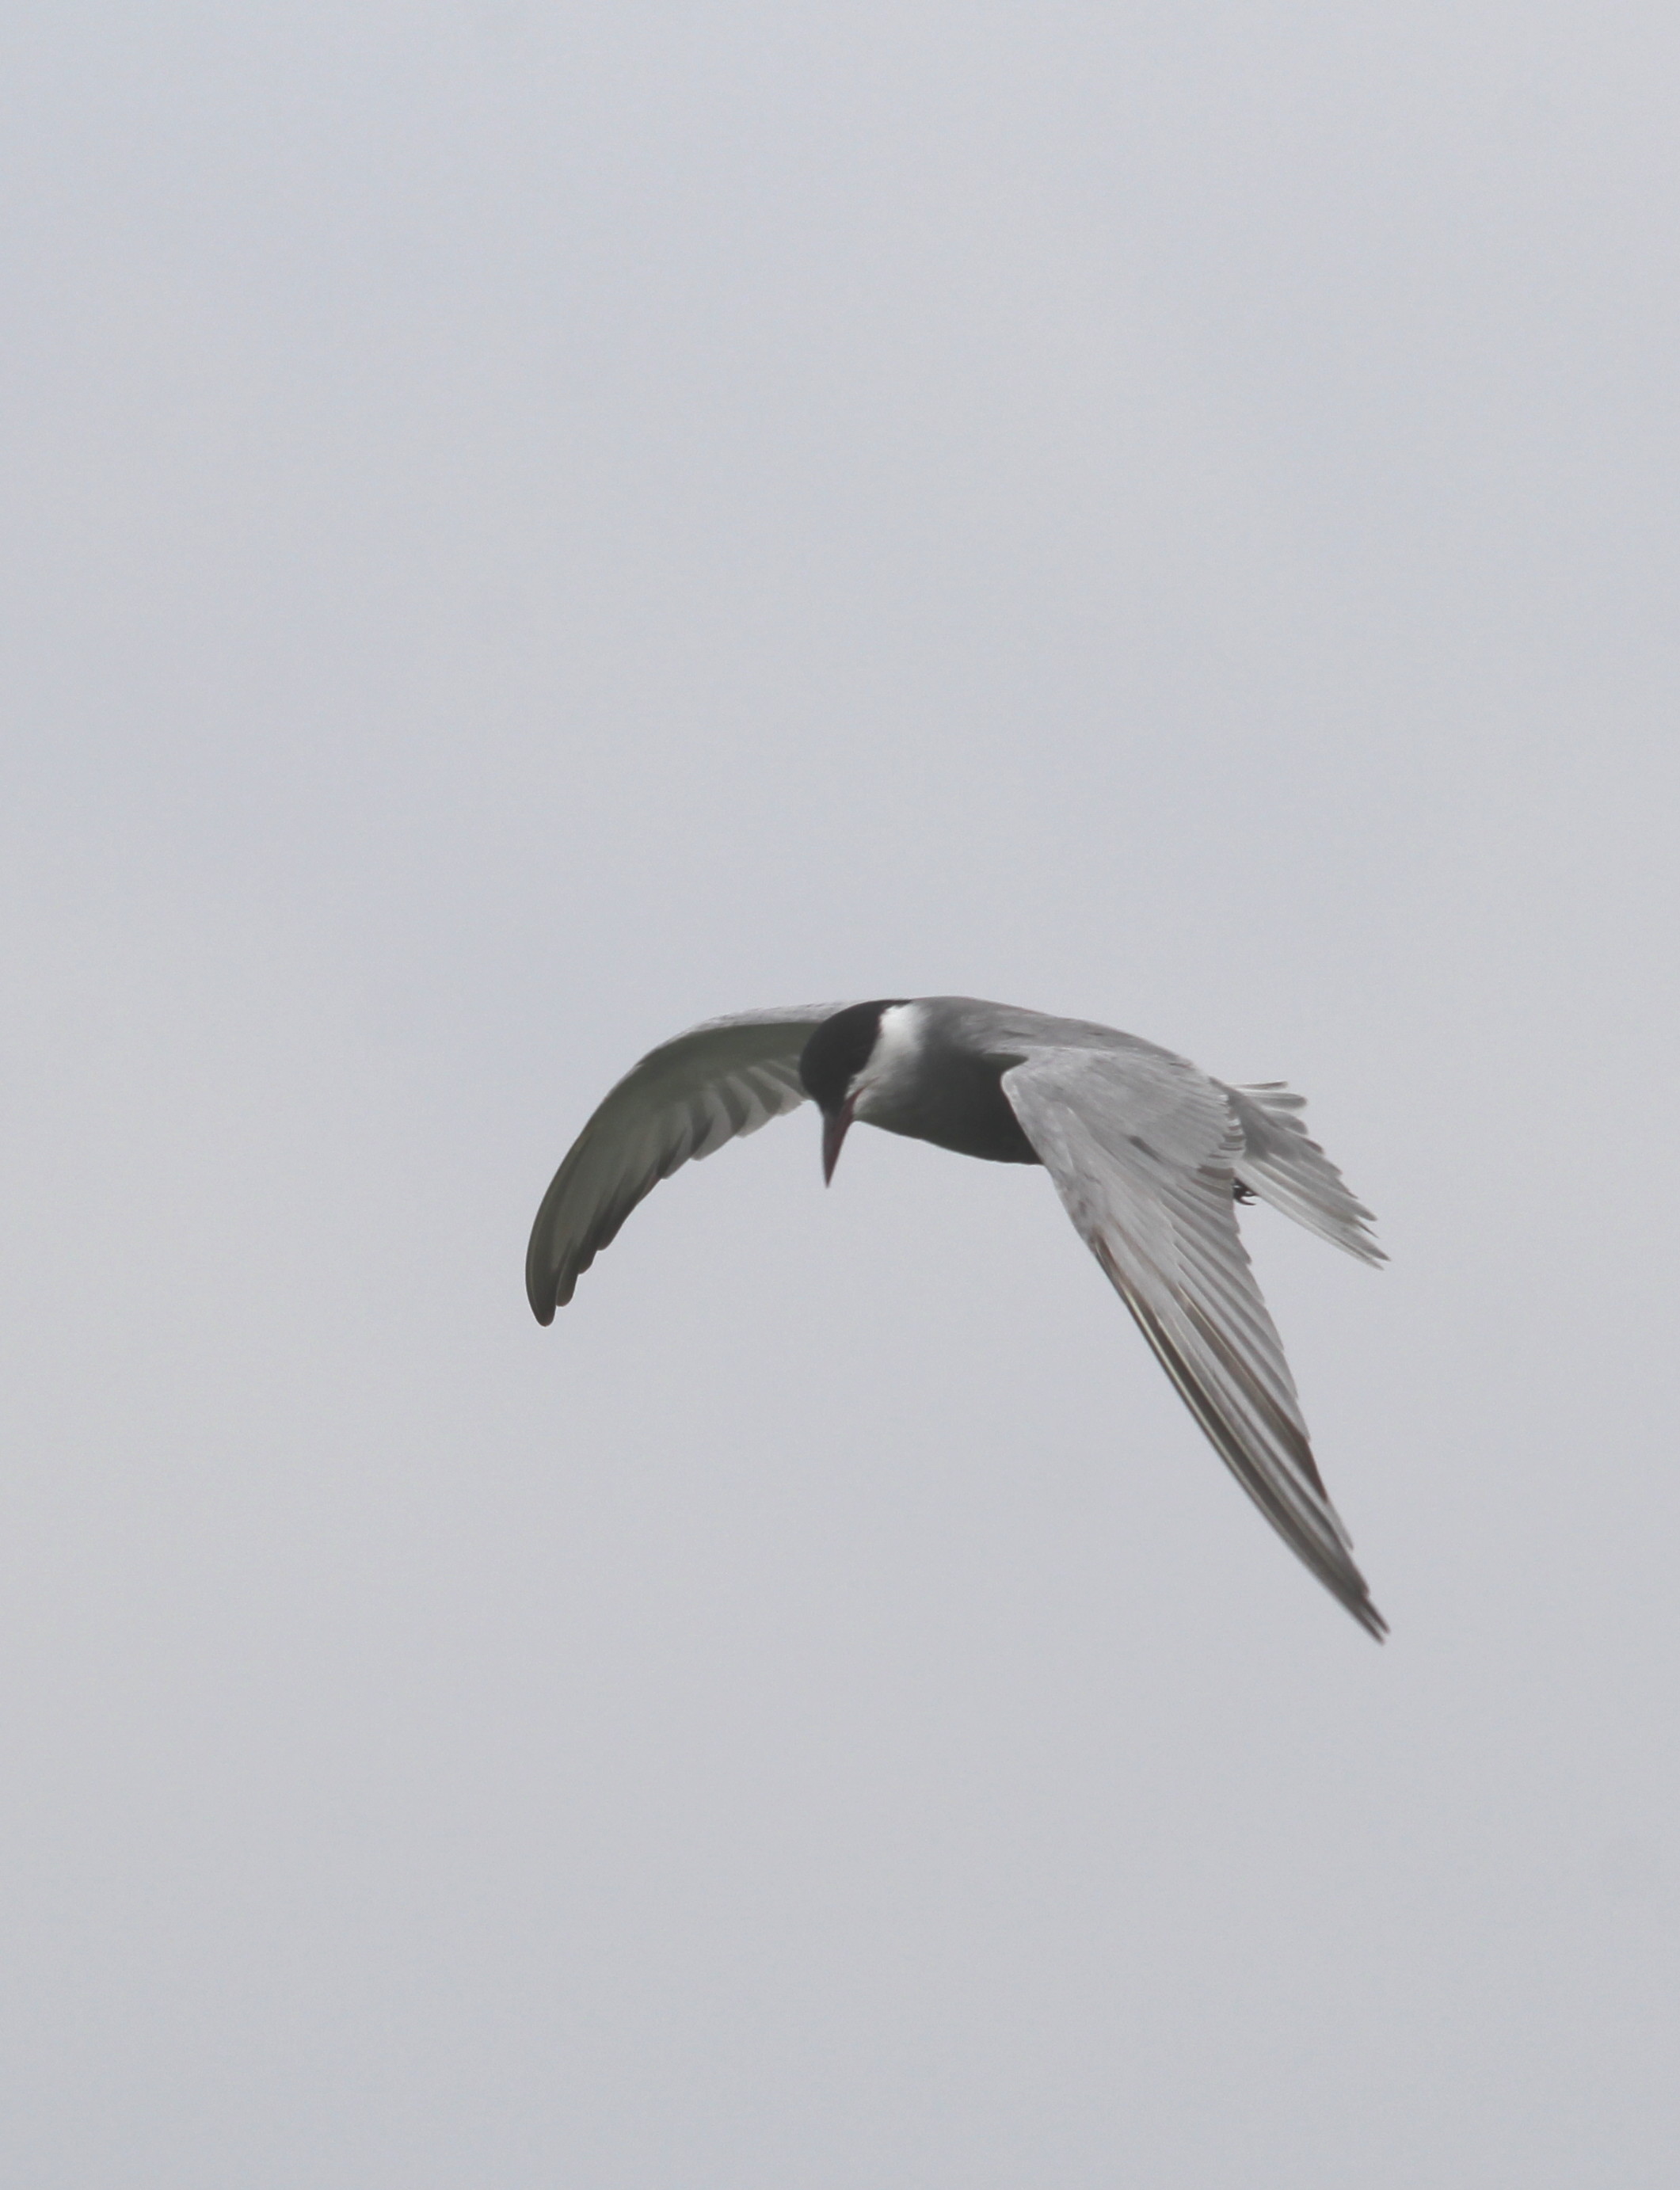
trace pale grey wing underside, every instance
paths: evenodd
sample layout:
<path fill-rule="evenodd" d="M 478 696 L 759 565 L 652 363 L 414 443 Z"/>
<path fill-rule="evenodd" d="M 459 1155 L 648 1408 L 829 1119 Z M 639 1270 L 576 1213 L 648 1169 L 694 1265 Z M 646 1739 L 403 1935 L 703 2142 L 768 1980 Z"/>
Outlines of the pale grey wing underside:
<path fill-rule="evenodd" d="M 807 1098 L 798 1075 L 798 1058 L 812 1031 L 844 1005 L 821 1004 L 758 1012 L 708 1021 L 652 1050 L 606 1095 L 568 1153 L 542 1203 L 531 1234 L 526 1269 L 528 1297 L 538 1321 L 546 1325 L 572 1296 L 577 1278 L 616 1235 L 627 1216 L 662 1177 L 800 1105 Z"/>
<path fill-rule="evenodd" d="M 1237 1227 L 1233 1188 L 1245 1155 L 1244 1126 L 1228 1091 L 1181 1060 L 1149 1051 L 1121 1058 L 1110 1052 L 1058 1049 L 1034 1052 L 1003 1075 L 1002 1085 L 1069 1212 L 1221 1457 L 1286 1541 L 1359 1621 L 1379 1638 L 1387 1628 L 1350 1554 L 1349 1537 L 1324 1490 L 1280 1342 L 1254 1279 Z"/>

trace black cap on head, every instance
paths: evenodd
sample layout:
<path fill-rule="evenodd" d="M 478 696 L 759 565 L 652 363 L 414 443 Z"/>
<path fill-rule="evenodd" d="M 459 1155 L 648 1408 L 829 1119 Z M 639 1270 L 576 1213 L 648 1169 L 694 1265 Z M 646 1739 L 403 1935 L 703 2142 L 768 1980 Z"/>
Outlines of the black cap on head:
<path fill-rule="evenodd" d="M 876 1042 L 883 1013 L 907 1000 L 886 999 L 850 1006 L 827 1018 L 810 1036 L 801 1055 L 799 1071 L 803 1086 L 825 1114 L 833 1114 L 842 1106 L 852 1081 L 867 1061 Z"/>

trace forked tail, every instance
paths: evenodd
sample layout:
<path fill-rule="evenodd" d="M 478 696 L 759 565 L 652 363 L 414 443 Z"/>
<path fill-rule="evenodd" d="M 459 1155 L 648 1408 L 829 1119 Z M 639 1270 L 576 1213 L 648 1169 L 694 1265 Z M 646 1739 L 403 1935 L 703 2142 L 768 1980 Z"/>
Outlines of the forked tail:
<path fill-rule="evenodd" d="M 1280 1082 L 1228 1089 L 1242 1131 L 1245 1147 L 1234 1164 L 1236 1180 L 1299 1223 L 1368 1263 L 1380 1264 L 1388 1258 L 1367 1228 L 1375 1217 L 1350 1192 L 1337 1167 L 1307 1132 L 1303 1116 L 1306 1099 Z"/>

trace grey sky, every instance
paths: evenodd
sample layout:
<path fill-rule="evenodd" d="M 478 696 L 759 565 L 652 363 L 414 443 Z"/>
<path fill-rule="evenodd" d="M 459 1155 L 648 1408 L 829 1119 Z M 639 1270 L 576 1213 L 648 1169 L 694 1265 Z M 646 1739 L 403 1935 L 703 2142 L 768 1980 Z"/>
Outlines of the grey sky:
<path fill-rule="evenodd" d="M 8 709 L 0 824 L 5 1461 L 0 1481 L 0 2177 L 31 2188 L 747 2190 L 1666 2185 L 1680 2142 L 1675 1243 L 1677 26 L 1652 8 L 370 7 L 285 9 L 58 7 L 8 16 L 0 427 Z M 1293 1081 L 1395 1259 L 1376 1276 L 1257 1209 L 1246 1224 L 1331 1486 L 1394 1637 L 1378 1651 L 1291 1561 L 1223 1475 L 1038 1176 L 857 1133 L 827 1195 L 807 1113 L 662 1188 L 543 1333 L 522 1298 L 525 1232 L 553 1166 L 599 1095 L 648 1045 L 701 1016 L 758 1004 L 951 990 L 1098 1018 L 1180 1048 L 1222 1077 Z"/>

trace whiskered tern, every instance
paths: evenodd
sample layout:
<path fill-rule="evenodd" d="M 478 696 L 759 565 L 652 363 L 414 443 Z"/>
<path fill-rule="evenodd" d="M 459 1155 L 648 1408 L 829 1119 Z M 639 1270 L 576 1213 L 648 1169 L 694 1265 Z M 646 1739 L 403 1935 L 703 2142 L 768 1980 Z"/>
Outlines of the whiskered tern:
<path fill-rule="evenodd" d="M 705 1022 L 653 1050 L 604 1098 L 562 1163 L 535 1218 L 526 1262 L 528 1298 L 541 1325 L 571 1298 L 577 1278 L 660 1179 L 812 1098 L 821 1113 L 824 1178 L 831 1179 L 849 1130 L 857 1121 L 988 1160 L 1042 1165 L 1068 1212 L 1217 1451 L 1273 1526 L 1343 1606 L 1376 1637 L 1386 1631 L 1318 1471 L 1291 1373 L 1238 1232 L 1237 1206 L 1257 1196 L 1367 1263 L 1386 1259 L 1367 1228 L 1371 1217 L 1303 1126 L 1303 1100 L 1280 1084 L 1228 1086 L 1167 1050 L 1105 1026 L 965 998 L 937 997 L 767 1010 Z"/>

